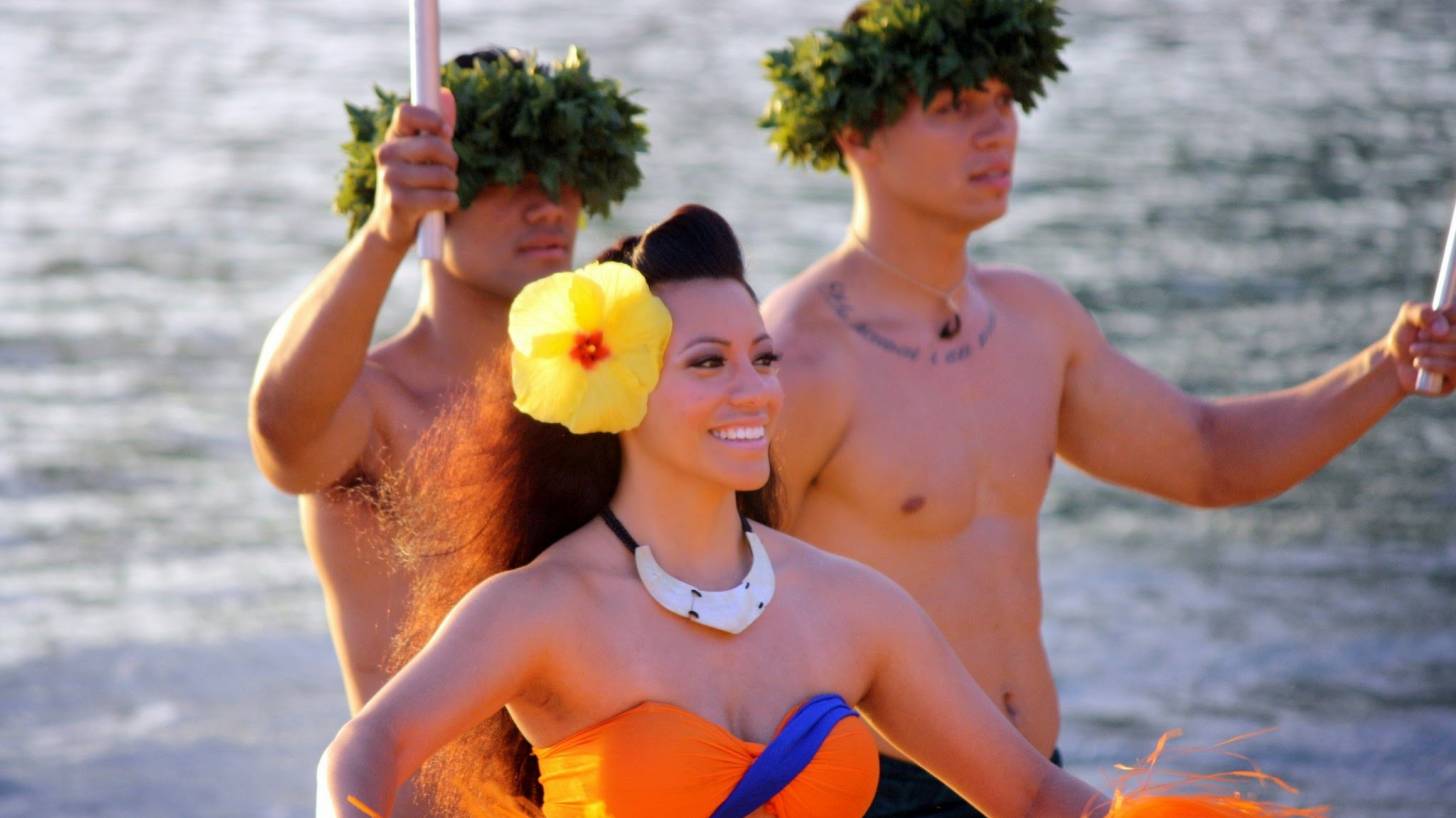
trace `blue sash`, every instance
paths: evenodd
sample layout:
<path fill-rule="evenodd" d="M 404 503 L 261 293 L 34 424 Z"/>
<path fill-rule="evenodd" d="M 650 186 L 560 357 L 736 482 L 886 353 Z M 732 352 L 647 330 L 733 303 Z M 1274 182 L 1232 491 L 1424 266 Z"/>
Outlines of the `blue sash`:
<path fill-rule="evenodd" d="M 844 718 L 858 715 L 839 694 L 821 694 L 811 699 L 798 709 L 759 757 L 752 763 L 727 797 L 712 814 L 710 818 L 744 818 L 767 803 L 797 777 L 812 760 L 836 724 Z"/>

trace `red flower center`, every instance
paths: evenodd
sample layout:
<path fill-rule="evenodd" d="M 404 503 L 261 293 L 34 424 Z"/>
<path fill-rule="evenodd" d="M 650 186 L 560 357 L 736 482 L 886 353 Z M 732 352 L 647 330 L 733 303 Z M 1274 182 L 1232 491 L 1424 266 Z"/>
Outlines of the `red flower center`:
<path fill-rule="evenodd" d="M 585 333 L 577 333 L 575 343 L 570 356 L 588 370 L 592 369 L 596 363 L 610 356 L 610 351 L 604 343 L 602 332 L 598 330 L 589 334 Z"/>

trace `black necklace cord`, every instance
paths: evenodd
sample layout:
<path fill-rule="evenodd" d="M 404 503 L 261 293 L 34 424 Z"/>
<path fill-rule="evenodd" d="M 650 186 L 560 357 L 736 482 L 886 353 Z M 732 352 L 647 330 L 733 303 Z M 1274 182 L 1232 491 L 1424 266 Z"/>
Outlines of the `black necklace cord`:
<path fill-rule="evenodd" d="M 607 526 L 629 551 L 634 552 L 638 549 L 640 545 L 611 510 L 609 506 L 603 509 L 600 515 Z M 750 525 L 746 516 L 740 515 L 741 524 L 745 534 L 750 533 Z"/>

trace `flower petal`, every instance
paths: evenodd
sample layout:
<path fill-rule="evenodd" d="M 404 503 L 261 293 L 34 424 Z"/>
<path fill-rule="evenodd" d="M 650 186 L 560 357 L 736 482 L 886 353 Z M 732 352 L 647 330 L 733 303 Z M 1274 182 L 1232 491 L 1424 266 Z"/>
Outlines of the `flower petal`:
<path fill-rule="evenodd" d="M 588 387 L 588 373 L 570 357 L 530 358 L 517 351 L 512 352 L 512 381 L 516 399 L 514 405 L 518 410 L 542 422 L 568 424 Z"/>
<path fill-rule="evenodd" d="M 508 332 L 512 343 L 516 350 L 527 356 L 534 355 L 534 342 L 539 337 L 578 332 L 576 313 L 571 294 L 577 274 L 563 271 L 527 284 L 511 303 L 508 320 Z"/>
<path fill-rule="evenodd" d="M 606 296 L 600 284 L 588 277 L 578 274 L 572 278 L 570 293 L 571 302 L 574 309 L 575 323 L 578 332 L 590 333 L 601 328 L 606 307 Z"/>
<path fill-rule="evenodd" d="M 662 367 L 662 355 L 654 350 L 638 347 L 610 359 L 616 362 L 622 377 L 631 379 L 631 385 L 649 394 L 657 385 Z"/>
<path fill-rule="evenodd" d="M 602 290 L 606 307 L 609 311 L 616 303 L 628 303 L 650 296 L 650 290 L 642 274 L 634 268 L 618 262 L 595 262 L 581 269 L 579 274 L 595 282 Z"/>
<path fill-rule="evenodd" d="M 578 333 L 574 331 L 563 332 L 538 335 L 531 340 L 530 358 L 539 359 L 568 356 L 577 343 Z"/>
<path fill-rule="evenodd" d="M 651 390 L 639 382 L 635 374 L 624 364 L 618 355 L 606 359 L 586 377 L 587 386 L 574 413 L 566 424 L 573 433 L 626 431 L 639 425 L 645 415 L 648 396 Z"/>
<path fill-rule="evenodd" d="M 650 349 L 656 357 L 656 363 L 659 368 L 671 334 L 672 322 L 670 312 L 661 300 L 649 294 L 648 296 L 619 302 L 610 306 L 604 327 L 604 336 L 607 344 L 614 349 Z"/>

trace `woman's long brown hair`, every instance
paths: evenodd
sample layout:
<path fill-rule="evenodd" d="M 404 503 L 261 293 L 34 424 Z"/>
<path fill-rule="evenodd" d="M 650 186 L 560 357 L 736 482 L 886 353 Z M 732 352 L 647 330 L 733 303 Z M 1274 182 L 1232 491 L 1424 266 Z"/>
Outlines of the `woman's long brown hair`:
<path fill-rule="evenodd" d="M 478 584 L 496 573 L 527 565 L 551 545 L 598 516 L 615 493 L 622 468 L 622 447 L 615 434 L 573 435 L 560 425 L 538 422 L 513 408 L 507 348 L 416 445 L 406 468 L 383 484 L 382 508 L 385 524 L 407 570 L 413 573 L 410 601 L 394 646 L 390 670 L 398 670 L 422 648 L 454 605 Z M 527 742 L 503 710 L 436 753 L 421 770 L 417 789 L 445 815 L 477 814 L 506 806 L 498 796 L 540 805 L 542 795 L 536 761 Z M 597 257 L 601 261 L 619 261 L 637 267 L 651 285 L 702 279 L 732 279 L 748 287 L 737 239 L 723 217 L 705 207 L 688 204 L 640 236 L 626 237 Z M 769 482 L 757 491 L 737 493 L 740 513 L 771 527 L 778 523 L 777 481 L 771 470 Z"/>

